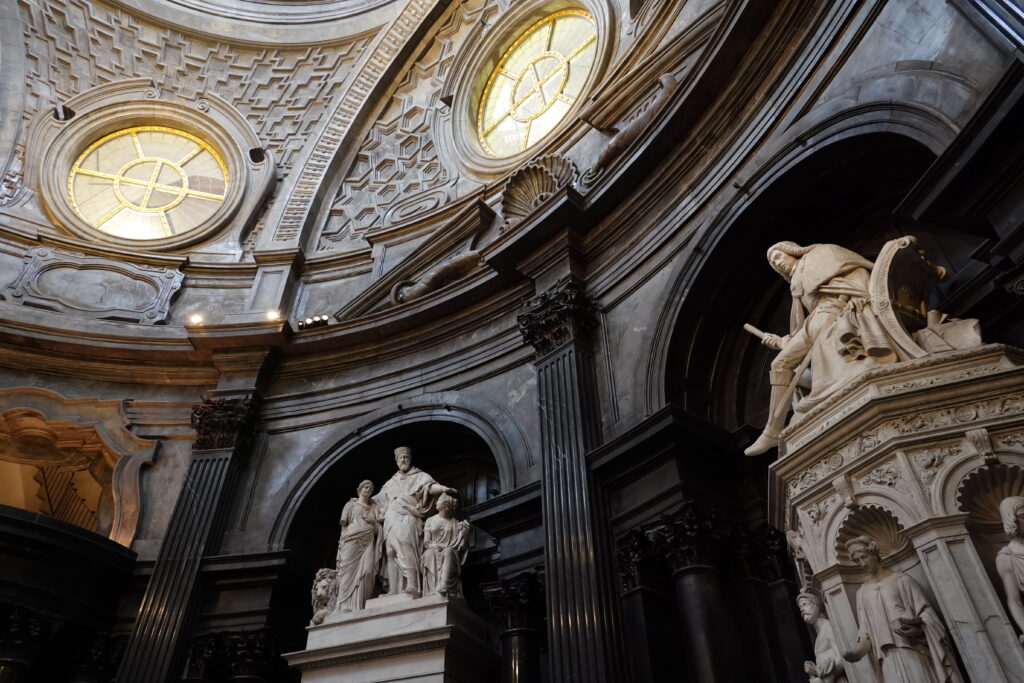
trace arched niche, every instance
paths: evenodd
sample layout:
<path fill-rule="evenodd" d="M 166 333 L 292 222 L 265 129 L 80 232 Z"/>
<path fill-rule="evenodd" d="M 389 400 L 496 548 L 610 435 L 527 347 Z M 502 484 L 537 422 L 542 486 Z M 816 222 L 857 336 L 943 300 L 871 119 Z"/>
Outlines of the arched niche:
<path fill-rule="evenodd" d="M 873 132 L 837 139 L 763 173 L 761 188 L 731 220 L 710 228 L 704 242 L 708 250 L 696 249 L 678 275 L 679 288 L 687 287 L 675 316 L 665 363 L 664 396 L 730 431 L 746 427 L 759 429 L 766 421 L 769 392 L 768 369 L 774 353 L 741 328 L 746 321 L 766 332 L 786 334 L 791 300 L 787 284 L 767 265 L 766 249 L 779 240 L 791 240 L 803 244 L 833 242 L 874 258 L 887 240 L 907 234 L 916 234 L 930 259 L 954 272 L 965 265 L 981 238 L 911 221 L 894 215 L 894 210 L 936 157 L 928 147 L 912 138 L 889 132 Z M 943 298 L 940 286 L 935 299 Z"/>
<path fill-rule="evenodd" d="M 56 518 L 106 537 L 125 547 L 130 547 L 136 531 L 141 510 L 140 487 L 141 467 L 153 463 L 158 443 L 138 438 L 127 429 L 121 402 L 95 399 L 65 399 L 57 394 L 42 389 L 26 387 L 0 391 L 0 496 L 0 503 Z"/>
<path fill-rule="evenodd" d="M 1016 454 L 1002 454 L 1001 459 L 1011 461 L 979 467 L 963 477 L 956 489 L 956 499 L 958 510 L 967 514 L 966 526 L 976 550 L 994 587 L 1004 600 L 1003 586 L 996 567 L 996 558 L 999 551 L 1006 546 L 1009 540 L 1004 531 L 999 506 L 1002 500 L 1008 497 L 1024 495 L 1024 458 Z"/>
<path fill-rule="evenodd" d="M 356 486 L 366 478 L 373 482 L 377 491 L 396 471 L 394 448 L 407 445 L 413 452 L 413 465 L 429 473 L 436 481 L 459 491 L 460 507 L 457 516 L 464 517 L 467 509 L 501 493 L 498 465 L 485 440 L 475 431 L 460 423 L 442 420 L 418 420 L 395 425 L 351 444 L 343 444 L 330 456 L 331 464 L 306 491 L 294 514 L 285 539 L 285 547 L 296 556 L 311 582 L 316 568 L 334 566 L 339 534 L 338 520 L 344 504 L 356 495 Z M 463 573 L 463 585 L 468 600 L 475 601 L 478 583 L 496 578 L 486 562 L 487 549 L 493 547 L 493 541 L 482 531 L 475 528 L 470 540 L 471 554 Z"/>

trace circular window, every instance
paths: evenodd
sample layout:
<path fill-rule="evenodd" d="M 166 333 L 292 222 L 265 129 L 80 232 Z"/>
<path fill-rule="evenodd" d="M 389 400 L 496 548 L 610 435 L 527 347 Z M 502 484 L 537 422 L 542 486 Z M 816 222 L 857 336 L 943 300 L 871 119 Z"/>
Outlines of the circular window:
<path fill-rule="evenodd" d="M 535 144 L 555 128 L 570 110 L 582 92 L 595 61 L 597 32 L 594 18 L 584 10 L 568 9 L 550 15 L 532 25 L 514 41 L 501 57 L 489 77 L 480 101 L 477 119 L 478 140 L 485 152 L 493 157 L 506 157 L 521 153 Z"/>
<path fill-rule="evenodd" d="M 73 164 L 68 179 L 68 196 L 74 212 L 91 227 L 116 237 L 133 240 L 154 240 L 180 235 L 201 226 L 217 212 L 225 200 L 229 182 L 228 167 L 215 149 L 199 138 L 181 130 L 157 126 L 141 126 L 122 130 L 106 136 L 89 145 Z"/>

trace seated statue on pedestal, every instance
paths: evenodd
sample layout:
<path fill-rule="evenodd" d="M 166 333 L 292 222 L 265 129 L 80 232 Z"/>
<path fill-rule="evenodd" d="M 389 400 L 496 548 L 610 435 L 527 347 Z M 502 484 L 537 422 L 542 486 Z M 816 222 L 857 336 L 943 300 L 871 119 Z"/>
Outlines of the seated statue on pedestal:
<path fill-rule="evenodd" d="M 771 391 L 768 422 L 759 438 L 744 453 L 755 456 L 776 446 L 791 403 L 806 370 L 811 370 L 810 390 L 799 398 L 794 408 L 798 416 L 818 405 L 844 384 L 876 365 L 917 358 L 935 352 L 980 345 L 976 321 L 947 322 L 937 311 L 926 311 L 925 299 L 936 281 L 945 274 L 913 250 L 917 239 L 906 237 L 886 243 L 876 264 L 847 249 L 833 244 L 816 244 L 805 247 L 785 240 L 768 249 L 768 262 L 790 285 L 792 300 L 789 334 L 781 337 L 746 325 L 745 329 L 760 338 L 763 344 L 779 351 L 770 369 Z"/>

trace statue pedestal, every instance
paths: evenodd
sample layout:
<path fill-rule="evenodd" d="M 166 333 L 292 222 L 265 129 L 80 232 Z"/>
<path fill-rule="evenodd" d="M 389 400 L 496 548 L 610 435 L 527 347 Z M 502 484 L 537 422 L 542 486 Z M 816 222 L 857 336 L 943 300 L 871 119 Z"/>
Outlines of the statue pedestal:
<path fill-rule="evenodd" d="M 1024 351 L 994 344 L 968 350 L 948 352 L 869 370 L 782 432 L 779 459 L 772 465 L 773 485 L 770 507 L 774 523 L 787 531 L 803 565 L 822 589 L 839 644 L 848 648 L 858 633 L 854 595 L 865 576 L 846 554 L 845 541 L 866 534 L 877 541 L 884 564 L 915 577 L 942 616 L 971 681 L 1024 681 L 1024 654 L 995 585 L 1000 585 L 995 570 L 995 553 L 1008 541 L 1002 532 L 998 507 L 1002 497 L 1024 494 Z M 876 681 L 870 667 L 863 662 L 846 667 L 852 683 Z"/>
<path fill-rule="evenodd" d="M 421 683 L 476 683 L 496 669 L 497 658 L 487 640 L 488 626 L 463 603 L 438 595 L 419 598 L 397 595 L 368 600 L 365 609 L 357 612 L 329 616 L 323 624 L 307 627 L 307 650 L 284 655 L 290 665 L 302 671 L 302 683 L 368 683 L 410 681 Z"/>

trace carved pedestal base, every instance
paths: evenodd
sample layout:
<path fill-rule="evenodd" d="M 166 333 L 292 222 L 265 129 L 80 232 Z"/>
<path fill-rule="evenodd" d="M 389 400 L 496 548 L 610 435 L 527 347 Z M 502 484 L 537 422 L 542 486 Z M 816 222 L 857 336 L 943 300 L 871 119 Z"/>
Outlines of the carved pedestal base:
<path fill-rule="evenodd" d="M 996 588 L 995 554 L 1005 543 L 998 508 L 1001 498 L 1024 493 L 1024 352 L 999 345 L 989 345 L 966 351 L 949 352 L 873 370 L 860 377 L 782 433 L 779 460 L 771 467 L 776 478 L 772 508 L 776 524 L 786 529 L 799 557 L 823 594 L 840 648 L 850 648 L 858 634 L 856 590 L 868 577 L 849 557 L 845 542 L 863 534 L 877 541 L 884 566 L 914 577 L 940 614 L 970 681 L 1024 681 L 1024 654 Z M 880 681 L 867 658 L 846 668 L 852 683 Z"/>
<path fill-rule="evenodd" d="M 423 598 L 388 596 L 367 601 L 365 610 L 332 617 L 336 621 L 308 627 L 307 650 L 284 655 L 290 665 L 302 671 L 302 683 L 368 683 L 410 681 L 421 683 L 471 683 L 487 679 L 496 671 L 497 657 L 487 642 L 488 626 L 461 602 L 450 602 L 443 596 L 434 595 Z"/>

